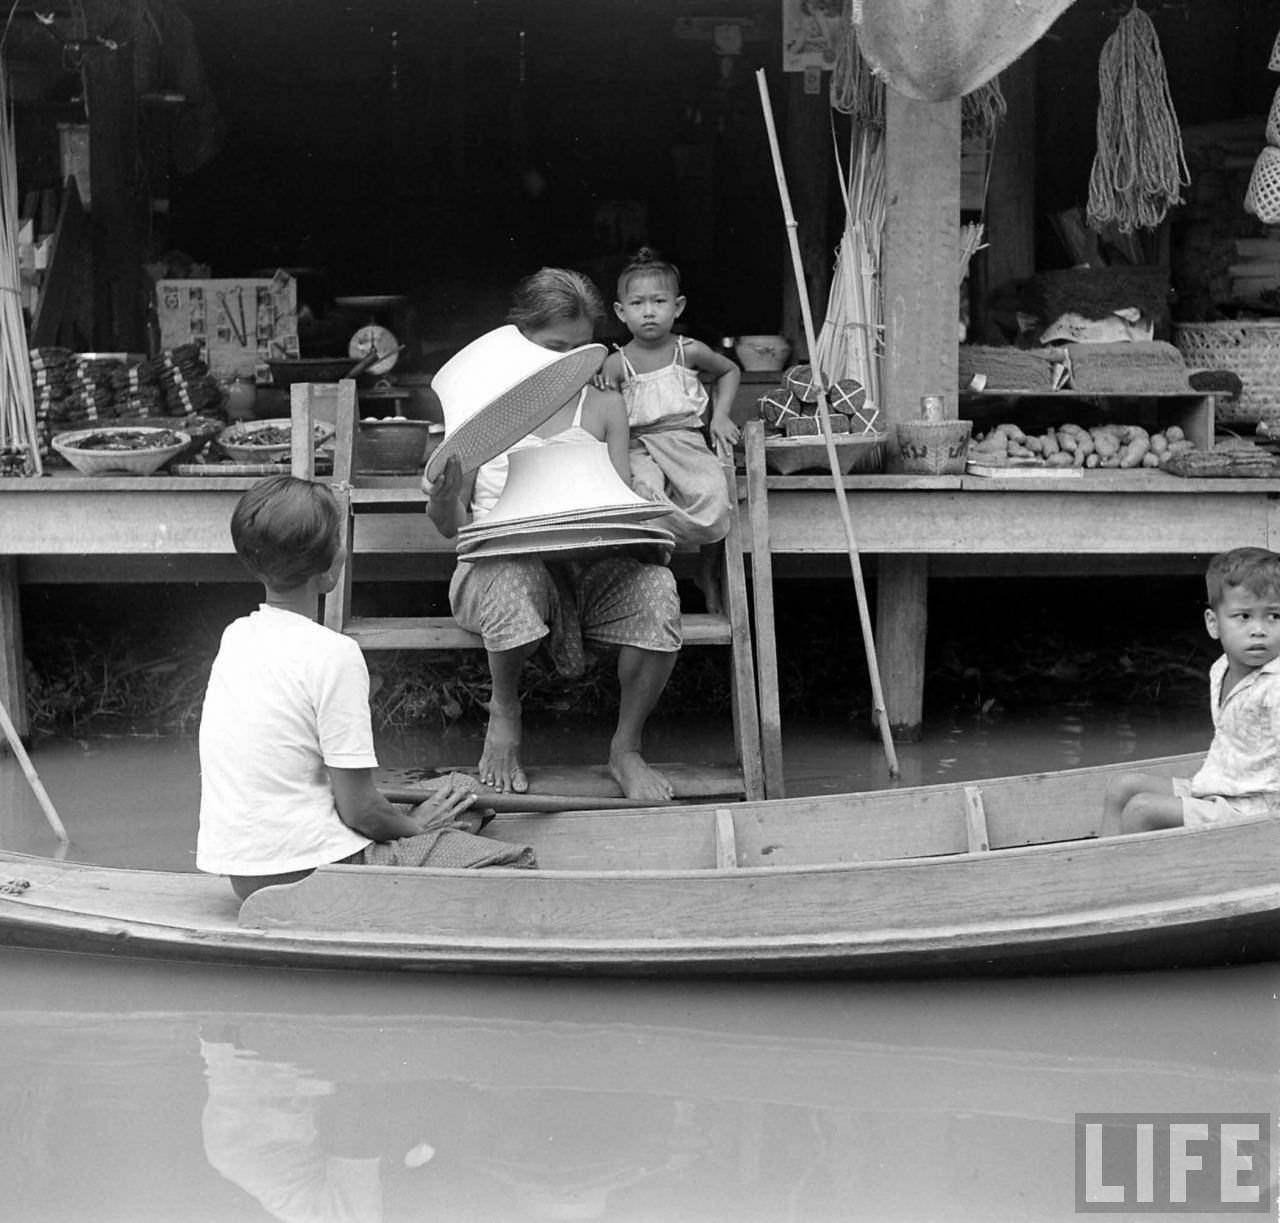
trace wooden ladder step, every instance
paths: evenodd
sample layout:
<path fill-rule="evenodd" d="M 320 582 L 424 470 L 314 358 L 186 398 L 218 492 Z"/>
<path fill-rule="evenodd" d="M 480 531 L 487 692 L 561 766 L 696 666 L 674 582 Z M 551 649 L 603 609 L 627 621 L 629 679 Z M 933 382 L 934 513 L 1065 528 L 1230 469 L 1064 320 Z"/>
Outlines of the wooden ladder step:
<path fill-rule="evenodd" d="M 453 617 L 359 617 L 347 620 L 342 631 L 353 638 L 366 650 L 446 650 L 483 648 L 480 637 L 459 627 Z M 681 617 L 684 645 L 726 645 L 732 643 L 732 631 L 728 616 L 705 614 L 688 614 Z"/>

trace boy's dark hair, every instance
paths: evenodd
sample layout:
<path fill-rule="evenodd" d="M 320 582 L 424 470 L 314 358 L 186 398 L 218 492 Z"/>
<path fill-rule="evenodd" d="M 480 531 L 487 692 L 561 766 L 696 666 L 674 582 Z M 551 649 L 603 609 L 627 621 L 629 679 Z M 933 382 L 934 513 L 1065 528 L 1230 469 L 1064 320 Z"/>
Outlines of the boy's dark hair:
<path fill-rule="evenodd" d="M 339 549 L 340 510 L 331 489 L 322 484 L 285 474 L 264 478 L 243 494 L 232 513 L 231 532 L 236 552 L 250 572 L 267 587 L 283 591 L 295 589 L 312 577 L 326 572 L 333 564 Z"/>
<path fill-rule="evenodd" d="M 619 274 L 616 291 L 619 302 L 624 299 L 630 282 L 633 278 L 640 276 L 648 276 L 667 279 L 677 297 L 680 292 L 680 274 L 676 265 L 660 257 L 656 250 L 646 246 L 639 249 Z"/>
<path fill-rule="evenodd" d="M 524 331 L 535 330 L 555 320 L 585 318 L 596 328 L 605 318 L 604 304 L 599 291 L 589 277 L 569 269 L 544 267 L 523 279 L 515 288 L 506 321 Z"/>
<path fill-rule="evenodd" d="M 1208 606 L 1215 609 L 1220 606 L 1228 588 L 1243 588 L 1256 595 L 1280 600 L 1280 554 L 1258 547 L 1242 547 L 1217 554 L 1211 560 L 1206 573 Z"/>

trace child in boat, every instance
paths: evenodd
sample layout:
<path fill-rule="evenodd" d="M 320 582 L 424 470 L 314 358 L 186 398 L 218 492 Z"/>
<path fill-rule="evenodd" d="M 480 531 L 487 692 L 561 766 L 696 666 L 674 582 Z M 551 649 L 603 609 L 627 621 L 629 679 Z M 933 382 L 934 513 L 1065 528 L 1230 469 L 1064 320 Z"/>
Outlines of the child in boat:
<path fill-rule="evenodd" d="M 1206 576 L 1208 603 L 1204 618 L 1209 636 L 1222 643 L 1223 653 L 1210 670 L 1210 699 L 1214 735 L 1203 766 L 1190 780 L 1137 773 L 1121 774 L 1110 783 L 1106 796 L 1100 836 L 1180 826 L 1196 827 L 1280 813 L 1280 555 L 1258 547 L 1243 547 L 1219 554 L 1210 561 Z"/>
<path fill-rule="evenodd" d="M 335 588 L 343 563 L 338 502 L 327 486 L 283 474 L 261 480 L 241 497 L 230 520 L 236 554 L 266 589 L 259 609 L 227 626 L 210 674 L 199 731 L 201 790 L 196 867 L 228 877 L 241 900 L 264 885 L 297 881 L 325 864 L 428 866 L 535 865 L 530 849 L 474 836 L 483 819 L 472 808 L 476 797 L 465 777 L 451 775 L 428 800 L 411 808 L 391 804 L 375 787 L 368 672 L 358 643 L 314 621 L 319 597 Z"/>
<path fill-rule="evenodd" d="M 654 523 L 671 531 L 678 542 L 701 546 L 698 582 L 711 612 L 723 610 L 716 576 L 719 547 L 729 528 L 730 508 L 725 477 L 714 450 L 733 447 L 740 437 L 730 413 L 741 375 L 735 363 L 700 342 L 673 334 L 673 325 L 686 308 L 677 267 L 643 247 L 619 275 L 614 311 L 633 336 L 630 341 L 607 358 L 598 379 L 601 386 L 620 389 L 626 404 L 631 439 L 630 456 L 633 489 L 644 498 L 669 504 L 672 511 Z M 704 420 L 709 395 L 698 375 L 703 374 L 714 382 L 709 422 Z M 711 449 L 703 434 L 704 424 L 710 433 Z"/>

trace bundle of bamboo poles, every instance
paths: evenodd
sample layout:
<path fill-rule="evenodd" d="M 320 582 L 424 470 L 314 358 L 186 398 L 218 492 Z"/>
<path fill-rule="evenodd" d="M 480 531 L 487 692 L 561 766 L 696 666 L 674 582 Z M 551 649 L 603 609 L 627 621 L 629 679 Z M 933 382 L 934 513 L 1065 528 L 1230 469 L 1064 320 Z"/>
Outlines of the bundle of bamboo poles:
<path fill-rule="evenodd" d="M 829 381 L 852 377 L 864 385 L 869 402 L 881 404 L 881 364 L 884 350 L 881 281 L 881 254 L 886 212 L 883 139 L 882 129 L 869 125 L 856 130 L 852 141 L 854 150 L 847 180 L 840 178 L 845 207 L 845 219 L 822 328 L 817 340 L 816 362 Z"/>
<path fill-rule="evenodd" d="M 847 176 L 833 138 L 833 148 L 846 213 L 823 323 L 816 342 L 815 363 L 829 382 L 854 377 L 864 386 L 869 403 L 881 404 L 881 363 L 884 355 L 881 283 L 881 254 L 886 213 L 884 159 L 885 85 L 870 69 L 858 46 L 852 6 L 846 5 L 845 19 L 832 78 L 830 99 L 832 108 L 850 116 L 850 152 Z"/>
<path fill-rule="evenodd" d="M 6 65 L 0 56 L 0 474 L 41 475 L 42 467 L 25 323 L 22 308 L 18 247 L 20 222 L 15 134 Z"/>

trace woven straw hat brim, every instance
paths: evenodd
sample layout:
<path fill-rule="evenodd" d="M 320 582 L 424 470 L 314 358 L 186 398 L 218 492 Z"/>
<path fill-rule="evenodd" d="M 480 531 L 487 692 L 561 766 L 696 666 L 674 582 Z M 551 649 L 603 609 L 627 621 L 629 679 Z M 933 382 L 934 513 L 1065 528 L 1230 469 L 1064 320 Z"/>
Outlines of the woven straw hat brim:
<path fill-rule="evenodd" d="M 476 522 L 464 525 L 458 531 L 459 539 L 486 538 L 527 529 L 586 523 L 599 521 L 613 524 L 642 523 L 669 513 L 669 507 L 658 503 L 647 502 L 641 505 L 601 506 L 554 513 L 493 521 L 493 516 L 489 515 Z"/>
<path fill-rule="evenodd" d="M 560 355 L 557 359 L 499 393 L 490 402 L 448 434 L 430 456 L 424 472 L 428 481 L 437 478 L 449 458 L 455 455 L 459 458 L 463 474 L 468 474 L 498 455 L 540 426 L 584 387 L 602 365 L 607 350 L 602 344 L 589 344 Z"/>

